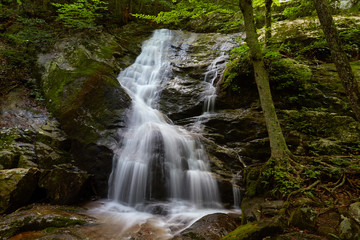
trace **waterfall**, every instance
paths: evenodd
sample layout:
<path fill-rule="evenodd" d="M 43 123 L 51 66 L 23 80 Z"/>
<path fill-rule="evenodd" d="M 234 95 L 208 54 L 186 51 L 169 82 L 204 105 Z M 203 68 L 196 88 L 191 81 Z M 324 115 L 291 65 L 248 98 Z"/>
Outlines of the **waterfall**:
<path fill-rule="evenodd" d="M 202 143 L 183 128 L 173 125 L 169 119 L 157 109 L 161 91 L 161 83 L 171 79 L 171 68 L 170 63 L 167 59 L 171 45 L 172 31 L 164 29 L 156 30 L 148 41 L 144 42 L 141 53 L 137 58 L 134 64 L 127 68 L 119 74 L 118 80 L 132 99 L 132 104 L 127 122 L 127 129 L 118 155 L 114 158 L 112 172 L 109 179 L 109 198 L 122 204 L 141 210 L 146 210 L 146 205 L 158 201 L 185 201 L 199 208 L 209 207 L 213 208 L 221 207 L 216 180 L 209 171 L 209 160 Z M 209 81 L 217 77 L 209 71 Z"/>
<path fill-rule="evenodd" d="M 218 80 L 220 76 L 220 72 L 221 74 L 225 68 L 225 64 L 228 57 L 224 51 L 222 51 L 218 57 L 214 59 L 214 60 L 208 67 L 204 77 L 204 81 L 207 85 L 207 89 L 204 94 L 204 105 L 203 110 L 204 114 L 206 114 L 213 113 L 215 108 L 215 102 L 217 94 L 216 93 L 216 85 L 215 87 L 216 80 Z"/>

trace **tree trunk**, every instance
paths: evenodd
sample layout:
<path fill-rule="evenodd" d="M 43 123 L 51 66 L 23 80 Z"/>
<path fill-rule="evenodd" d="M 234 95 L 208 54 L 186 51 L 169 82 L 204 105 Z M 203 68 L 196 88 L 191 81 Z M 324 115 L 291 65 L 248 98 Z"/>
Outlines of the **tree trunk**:
<path fill-rule="evenodd" d="M 355 78 L 345 52 L 344 52 L 342 48 L 340 39 L 335 26 L 333 19 L 331 15 L 330 9 L 326 0 L 314 0 L 314 4 L 323 30 L 329 47 L 331 52 L 332 58 L 335 64 L 338 74 L 345 89 L 346 93 L 348 97 L 353 111 L 358 121 L 360 121 L 360 94 L 359 87 L 358 83 Z"/>
<path fill-rule="evenodd" d="M 266 46 L 269 46 L 270 44 L 272 32 L 271 25 L 272 19 L 271 8 L 273 1 L 274 0 L 265 0 L 265 42 Z"/>
<path fill-rule="evenodd" d="M 289 151 L 284 138 L 276 113 L 271 94 L 269 82 L 268 74 L 265 68 L 260 45 L 256 31 L 253 15 L 253 9 L 251 0 L 239 0 L 240 8 L 244 16 L 246 36 L 246 41 L 250 49 L 250 54 L 254 68 L 255 78 L 259 94 L 260 100 L 261 105 L 265 119 L 270 142 L 271 153 L 271 157 L 278 163 L 291 155 L 290 151 Z"/>

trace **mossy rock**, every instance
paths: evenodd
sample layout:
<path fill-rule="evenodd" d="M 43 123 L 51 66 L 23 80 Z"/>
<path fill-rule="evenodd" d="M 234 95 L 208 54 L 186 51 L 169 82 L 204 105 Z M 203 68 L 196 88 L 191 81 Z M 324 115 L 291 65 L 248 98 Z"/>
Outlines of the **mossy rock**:
<path fill-rule="evenodd" d="M 305 146 L 301 146 L 311 153 L 328 155 L 333 154 L 342 154 L 360 151 L 358 146 L 360 137 L 360 123 L 350 116 L 343 116 L 325 111 L 307 111 L 285 110 L 281 112 L 281 116 L 285 121 L 285 129 L 289 129 L 297 131 L 308 136 L 308 140 L 301 143 Z"/>
<path fill-rule="evenodd" d="M 31 199 L 34 192 L 37 187 L 37 182 L 39 175 L 39 170 L 34 168 L 30 169 L 18 168 L 13 169 L 5 170 L 0 170 L 0 214 L 13 211 L 18 208 L 28 203 Z"/>
<path fill-rule="evenodd" d="M 271 219 L 262 221 L 254 222 L 239 226 L 239 227 L 222 238 L 222 240 L 254 240 L 263 239 L 264 237 L 273 236 L 277 234 L 281 233 L 284 231 L 284 227 L 282 221 L 280 217 L 276 217 Z"/>
<path fill-rule="evenodd" d="M 55 204 L 70 204 L 77 203 L 81 200 L 85 199 L 92 194 L 89 179 L 90 175 L 85 172 L 81 171 L 77 171 L 73 169 L 67 169 L 63 167 L 49 170 L 45 170 L 41 173 L 38 184 L 41 189 L 45 190 L 46 194 L 46 198 L 50 203 Z"/>
<path fill-rule="evenodd" d="M 13 213 L 0 217 L 0 239 L 7 239 L 19 233 L 24 232 L 48 229 L 50 228 L 54 229 L 78 225 L 82 225 L 86 223 L 90 222 L 94 219 L 85 215 L 80 214 L 67 209 L 67 207 L 63 207 L 46 205 L 34 205 L 20 209 Z"/>
<path fill-rule="evenodd" d="M 116 78 L 120 68 L 118 60 L 114 55 L 120 52 L 124 53 L 126 49 L 119 45 L 116 38 L 106 33 L 98 33 L 87 36 L 79 34 L 64 40 L 55 45 L 54 52 L 39 56 L 39 62 L 45 69 L 42 76 L 42 88 L 50 110 L 59 120 L 63 129 L 67 134 L 71 142 L 69 149 L 75 157 L 75 161 L 78 166 L 94 175 L 97 182 L 98 191 L 101 195 L 105 194 L 107 187 L 107 179 L 111 169 L 112 155 L 111 147 L 120 140 L 117 129 L 124 128 L 125 110 L 130 106 L 131 100 Z M 102 167 L 104 164 L 109 167 Z"/>

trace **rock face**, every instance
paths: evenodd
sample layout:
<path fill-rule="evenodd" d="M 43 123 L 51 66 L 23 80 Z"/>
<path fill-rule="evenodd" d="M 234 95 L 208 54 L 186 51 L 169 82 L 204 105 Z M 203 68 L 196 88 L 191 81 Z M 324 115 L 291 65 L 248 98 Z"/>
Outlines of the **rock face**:
<path fill-rule="evenodd" d="M 39 170 L 34 168 L 30 169 L 18 168 L 7 170 L 0 170 L 0 214 L 12 211 L 25 204 L 29 203 L 37 187 L 37 182 L 40 173 Z"/>
<path fill-rule="evenodd" d="M 137 54 L 140 49 L 140 45 L 144 38 L 150 34 L 151 29 L 139 29 L 138 33 L 134 34 L 133 26 L 128 26 L 116 36 L 105 33 L 101 33 L 93 35 L 79 34 L 62 41 L 55 46 L 53 52 L 39 56 L 39 64 L 43 66 L 44 70 L 41 81 L 48 108 L 59 120 L 64 130 L 68 135 L 71 142 L 71 151 L 78 167 L 93 174 L 97 185 L 96 189 L 97 193 L 102 196 L 106 195 L 108 177 L 111 170 L 113 153 L 112 148 L 114 144 L 118 144 L 121 139 L 121 130 L 124 126 L 124 119 L 126 115 L 126 110 L 130 105 L 131 101 L 129 97 L 120 85 L 116 78 L 121 68 L 127 66 Z M 130 30 L 135 36 L 128 35 Z M 131 44 L 126 42 L 131 38 Z"/>
<path fill-rule="evenodd" d="M 46 193 L 46 200 L 53 204 L 72 204 L 77 202 L 81 199 L 85 200 L 89 197 L 88 195 L 91 191 L 91 189 L 86 189 L 90 187 L 89 180 L 90 175 L 85 172 L 74 169 L 56 168 L 57 169 L 44 170 L 40 176 L 38 184 L 40 189 L 44 189 Z"/>

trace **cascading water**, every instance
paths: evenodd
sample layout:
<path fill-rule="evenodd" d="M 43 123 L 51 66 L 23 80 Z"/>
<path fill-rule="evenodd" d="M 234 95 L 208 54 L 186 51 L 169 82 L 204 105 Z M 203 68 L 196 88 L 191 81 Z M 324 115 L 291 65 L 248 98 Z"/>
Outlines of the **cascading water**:
<path fill-rule="evenodd" d="M 109 198 L 128 206 L 134 207 L 139 210 L 146 210 L 146 205 L 152 202 L 161 200 L 178 202 L 179 201 L 186 201 L 198 208 L 209 207 L 221 207 L 216 181 L 209 171 L 208 157 L 200 141 L 195 138 L 182 128 L 172 125 L 167 117 L 157 110 L 158 102 L 161 91 L 161 82 L 169 80 L 171 73 L 171 67 L 167 57 L 173 32 L 164 30 L 156 30 L 151 38 L 143 44 L 142 52 L 136 59 L 135 63 L 120 73 L 118 80 L 132 98 L 132 105 L 127 123 L 128 127 L 119 155 L 114 159 L 113 168 L 109 181 Z"/>
<path fill-rule="evenodd" d="M 148 239 L 160 240 L 169 239 L 189 226 L 201 217 L 212 213 L 227 212 L 220 203 L 218 187 L 216 182 L 210 171 L 208 156 L 198 136 L 185 130 L 181 127 L 175 126 L 167 116 L 159 111 L 162 89 L 179 86 L 183 91 L 195 91 L 187 85 L 177 85 L 177 80 L 187 78 L 179 73 L 180 69 L 189 66 L 203 66 L 203 62 L 208 65 L 203 82 L 199 82 L 194 79 L 191 83 L 198 84 L 203 92 L 204 110 L 200 118 L 206 119 L 213 113 L 216 94 L 215 84 L 224 69 L 228 56 L 224 53 L 235 46 L 227 41 L 232 37 L 217 35 L 209 52 L 193 56 L 191 51 L 198 44 L 208 44 L 199 40 L 197 34 L 162 29 L 155 31 L 150 39 L 143 43 L 142 51 L 135 63 L 120 73 L 118 77 L 119 82 L 132 99 L 132 107 L 128 110 L 127 129 L 122 133 L 123 140 L 122 145 L 115 149 L 116 155 L 113 161 L 113 167 L 109 180 L 109 199 L 95 202 L 96 207 L 90 207 L 91 214 L 98 219 L 98 231 L 109 233 L 105 237 L 96 239 L 132 239 L 133 234 L 144 226 L 146 232 L 150 231 L 155 234 Z M 216 57 L 214 53 L 219 50 L 221 54 Z M 193 131 L 201 134 L 201 131 Z"/>
<path fill-rule="evenodd" d="M 208 114 L 214 112 L 216 96 L 217 96 L 216 91 L 215 81 L 219 79 L 219 74 L 223 71 L 225 67 L 225 63 L 228 58 L 228 57 L 225 52 L 221 52 L 219 56 L 214 60 L 208 68 L 206 74 L 205 72 L 204 81 L 207 85 L 207 89 L 204 94 L 204 105 L 203 110 L 204 114 Z"/>

